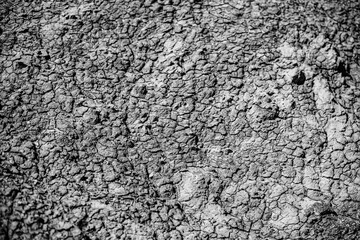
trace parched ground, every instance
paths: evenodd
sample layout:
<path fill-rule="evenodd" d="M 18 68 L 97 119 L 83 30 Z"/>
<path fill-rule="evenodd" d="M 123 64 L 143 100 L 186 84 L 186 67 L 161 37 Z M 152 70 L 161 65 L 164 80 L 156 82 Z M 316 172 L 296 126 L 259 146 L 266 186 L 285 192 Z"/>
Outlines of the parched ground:
<path fill-rule="evenodd" d="M 0 239 L 93 239 L 153 240 L 254 239 L 360 239 L 360 2 L 356 0 L 254 0 L 165 0 L 127 1 L 123 0 L 35 1 L 1 0 L 0 8 Z"/>

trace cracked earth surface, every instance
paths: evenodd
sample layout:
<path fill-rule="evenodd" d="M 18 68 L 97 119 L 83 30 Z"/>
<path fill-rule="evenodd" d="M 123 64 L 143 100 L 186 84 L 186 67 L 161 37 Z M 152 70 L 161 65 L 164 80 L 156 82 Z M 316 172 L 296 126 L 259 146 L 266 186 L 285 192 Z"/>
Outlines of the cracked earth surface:
<path fill-rule="evenodd" d="M 0 239 L 172 239 L 360 239 L 360 153 L 359 149 L 360 91 L 360 5 L 359 1 L 251 0 L 222 1 L 218 0 L 74 1 L 6 1 L 0 3 L 0 218 Z"/>

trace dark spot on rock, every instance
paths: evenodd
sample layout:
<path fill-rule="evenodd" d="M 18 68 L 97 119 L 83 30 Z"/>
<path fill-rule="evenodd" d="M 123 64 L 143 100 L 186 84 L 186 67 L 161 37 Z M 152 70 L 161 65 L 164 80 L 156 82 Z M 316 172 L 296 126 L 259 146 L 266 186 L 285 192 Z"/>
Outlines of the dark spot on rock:
<path fill-rule="evenodd" d="M 309 220 L 309 224 L 313 225 L 315 224 L 320 220 L 318 218 L 314 217 L 310 217 Z"/>
<path fill-rule="evenodd" d="M 87 222 L 86 221 L 88 216 L 86 214 L 83 218 L 78 221 L 77 226 L 81 229 L 82 229 L 87 226 Z M 84 239 L 90 239 L 89 237 L 85 236 L 84 235 Z"/>
<path fill-rule="evenodd" d="M 45 222 L 46 221 L 42 218 L 40 216 L 37 220 L 37 223 L 40 224 L 44 224 Z"/>
<path fill-rule="evenodd" d="M 229 149 L 226 149 L 225 152 L 226 155 L 233 153 L 233 150 Z"/>
<path fill-rule="evenodd" d="M 4 34 L 3 33 L 3 29 L 1 27 L 0 29 L 0 35 Z"/>
<path fill-rule="evenodd" d="M 141 118 L 146 119 L 148 118 L 148 113 L 144 113 L 141 117 Z"/>
<path fill-rule="evenodd" d="M 18 68 L 21 69 L 28 67 L 28 65 L 26 65 L 26 64 L 22 62 L 18 62 L 17 65 Z"/>
<path fill-rule="evenodd" d="M 144 95 L 148 94 L 147 93 L 147 89 L 145 85 L 144 85 L 140 87 L 139 90 L 139 94 Z"/>
<path fill-rule="evenodd" d="M 303 71 L 300 71 L 298 74 L 293 77 L 292 82 L 293 83 L 299 85 L 303 85 L 305 83 L 306 77 Z"/>
<path fill-rule="evenodd" d="M 336 69 L 340 74 L 341 72 L 342 77 L 350 76 L 349 71 L 349 66 L 347 66 L 344 62 L 340 62 Z"/>
<path fill-rule="evenodd" d="M 327 209 L 323 211 L 320 213 L 321 216 L 330 215 L 338 216 L 338 214 L 334 211 L 330 209 Z"/>
<path fill-rule="evenodd" d="M 151 133 L 152 126 L 151 125 L 147 125 L 146 124 L 145 129 L 147 133 Z"/>
<path fill-rule="evenodd" d="M 197 147 L 192 146 L 194 147 L 191 147 L 191 150 L 194 151 L 199 151 L 201 149 Z"/>
<path fill-rule="evenodd" d="M 45 55 L 47 56 L 44 56 L 45 60 L 50 60 L 50 56 L 49 55 Z"/>
<path fill-rule="evenodd" d="M 127 147 L 132 148 L 136 145 L 131 141 L 128 141 L 127 143 Z"/>
<path fill-rule="evenodd" d="M 24 29 L 19 31 L 19 33 L 25 33 L 29 32 L 29 29 L 27 28 Z"/>
<path fill-rule="evenodd" d="M 240 13 L 235 13 L 235 17 L 237 18 L 241 18 L 243 15 L 243 14 L 239 12 Z"/>

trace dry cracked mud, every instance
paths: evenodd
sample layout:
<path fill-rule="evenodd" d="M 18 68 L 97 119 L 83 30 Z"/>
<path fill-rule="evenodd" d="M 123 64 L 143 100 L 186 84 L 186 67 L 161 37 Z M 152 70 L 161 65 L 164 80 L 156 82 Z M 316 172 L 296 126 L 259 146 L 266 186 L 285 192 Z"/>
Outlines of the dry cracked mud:
<path fill-rule="evenodd" d="M 1 0 L 0 8 L 0 239 L 92 239 L 178 240 L 207 239 L 360 239 L 360 57 L 360 2 L 356 0 L 341 1 L 329 0 L 150 0 L 143 1 L 107 0 L 28 1 Z"/>

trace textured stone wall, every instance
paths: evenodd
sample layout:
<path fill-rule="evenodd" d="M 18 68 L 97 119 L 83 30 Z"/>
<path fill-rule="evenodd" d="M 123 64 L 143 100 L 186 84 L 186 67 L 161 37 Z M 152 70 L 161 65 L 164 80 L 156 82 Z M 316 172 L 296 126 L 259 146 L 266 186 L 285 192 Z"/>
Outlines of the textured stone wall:
<path fill-rule="evenodd" d="M 136 240 L 250 239 L 360 239 L 360 1 L 310 0 L 218 0 L 74 1 L 35 1 L 1 0 L 0 8 L 0 239 L 132 239 Z"/>

